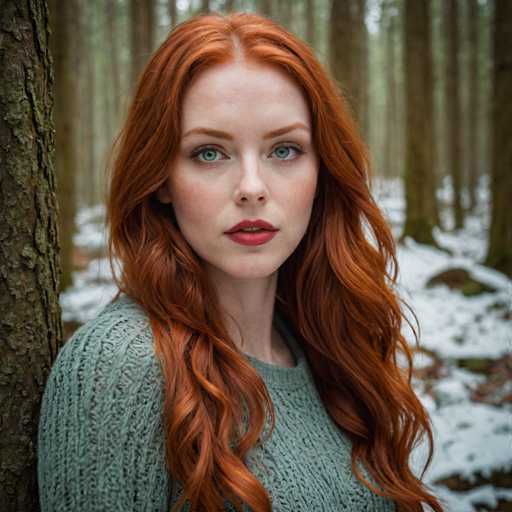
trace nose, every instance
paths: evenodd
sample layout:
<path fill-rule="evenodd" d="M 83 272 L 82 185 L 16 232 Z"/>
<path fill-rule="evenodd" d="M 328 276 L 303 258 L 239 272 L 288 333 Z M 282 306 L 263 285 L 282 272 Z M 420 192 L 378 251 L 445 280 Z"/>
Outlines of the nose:
<path fill-rule="evenodd" d="M 268 194 L 267 187 L 262 175 L 262 171 L 259 159 L 255 156 L 247 156 L 241 159 L 239 180 L 236 191 L 236 198 L 237 202 L 254 203 L 262 202 L 266 201 Z"/>

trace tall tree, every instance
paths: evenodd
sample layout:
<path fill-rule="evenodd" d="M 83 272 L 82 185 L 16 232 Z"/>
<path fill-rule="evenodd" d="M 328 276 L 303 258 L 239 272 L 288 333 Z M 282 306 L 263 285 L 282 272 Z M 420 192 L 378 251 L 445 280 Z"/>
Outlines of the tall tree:
<path fill-rule="evenodd" d="M 77 22 L 79 9 L 78 0 L 68 0 L 62 3 L 55 0 L 51 0 L 49 5 L 51 25 L 53 36 L 51 47 L 54 62 L 55 78 L 55 128 L 57 187 L 60 212 L 59 220 L 60 228 L 61 256 L 61 289 L 64 290 L 72 284 L 73 237 L 75 230 L 76 198 L 75 187 L 78 163 L 77 134 L 78 126 L 79 58 L 76 34 L 78 30 Z"/>
<path fill-rule="evenodd" d="M 111 81 L 113 92 L 112 99 L 113 123 L 117 128 L 121 109 L 121 83 L 117 34 L 118 33 L 117 26 L 118 11 L 117 10 L 117 0 L 106 0 L 107 33 L 109 56 L 109 72 L 107 75 Z"/>
<path fill-rule="evenodd" d="M 309 44 L 312 48 L 316 48 L 316 41 L 315 18 L 315 4 L 314 0 L 306 0 L 306 39 Z"/>
<path fill-rule="evenodd" d="M 176 0 L 169 0 L 168 4 L 168 8 L 170 20 L 170 27 L 172 28 L 176 26 L 178 22 L 177 4 Z"/>
<path fill-rule="evenodd" d="M 263 15 L 267 17 L 271 17 L 272 15 L 272 0 L 259 0 L 258 5 L 259 3 L 259 10 Z"/>
<path fill-rule="evenodd" d="M 510 42 L 512 38 L 512 3 L 508 0 L 495 0 L 495 6 L 493 26 L 493 83 L 492 106 L 492 131 L 491 196 L 492 203 L 491 222 L 489 237 L 489 245 L 485 263 L 490 266 L 512 277 L 512 223 L 510 219 L 509 207 L 512 200 L 512 149 L 511 138 L 512 116 L 512 104 L 510 100 L 510 92 L 512 88 L 512 64 L 510 48 Z"/>
<path fill-rule="evenodd" d="M 2 411 L 2 442 L 0 446 L 0 501 L 3 511 L 38 511 L 38 495 L 35 451 L 41 399 L 47 375 L 61 343 L 62 333 L 58 295 L 59 284 L 57 207 L 53 155 L 54 148 L 52 115 L 53 85 L 52 65 L 49 47 L 49 15 L 46 0 L 3 0 L 0 12 L 0 152 L 1 171 L 0 196 L 0 358 L 2 362 L 0 376 L 0 407 Z"/>
<path fill-rule="evenodd" d="M 352 71 L 353 39 L 354 23 L 351 6 L 352 0 L 331 1 L 330 19 L 329 64 L 330 70 L 334 78 L 339 84 L 341 89 L 349 101 L 350 104 L 355 111 L 354 100 L 354 75 Z"/>
<path fill-rule="evenodd" d="M 352 109 L 353 114 L 358 122 L 364 137 L 366 138 L 365 108 L 368 102 L 367 84 L 368 64 L 368 52 L 367 33 L 365 21 L 365 9 L 366 2 L 362 0 L 336 0 L 331 3 L 330 19 L 331 27 L 330 31 L 329 60 L 330 70 L 334 78 L 338 82 Z"/>
<path fill-rule="evenodd" d="M 478 27 L 478 0 L 469 0 L 469 14 L 468 18 L 469 28 L 469 77 L 468 120 L 468 139 L 467 150 L 469 154 L 468 161 L 468 185 L 469 207 L 472 211 L 476 205 L 476 192 L 478 177 L 478 167 L 479 157 L 477 136 L 479 131 L 479 96 L 478 63 L 479 50 Z"/>
<path fill-rule="evenodd" d="M 210 10 L 210 0 L 201 0 L 200 12 L 203 13 L 208 13 Z"/>
<path fill-rule="evenodd" d="M 295 9 L 298 5 L 298 3 L 291 0 L 281 0 L 276 2 L 274 8 L 274 19 L 280 24 L 288 30 L 294 31 L 295 22 L 296 18 L 296 9 Z"/>
<path fill-rule="evenodd" d="M 145 66 L 154 48 L 155 34 L 155 0 L 130 0 L 130 13 L 131 35 L 130 41 L 131 59 L 131 90 L 135 87 L 140 74 Z"/>
<path fill-rule="evenodd" d="M 369 92 L 368 88 L 369 74 L 368 30 L 365 21 L 367 9 L 367 4 L 366 0 L 358 0 L 355 4 L 355 17 L 357 30 L 356 33 L 356 53 L 354 66 L 357 74 L 356 81 L 356 110 L 360 125 L 362 134 L 365 140 L 368 140 L 369 122 L 369 112 L 368 108 L 369 102 Z"/>
<path fill-rule="evenodd" d="M 398 117 L 398 95 L 396 71 L 396 52 L 395 35 L 397 31 L 397 21 L 398 11 L 393 1 L 385 1 L 382 5 L 382 23 L 385 34 L 385 67 L 384 71 L 385 77 L 385 115 L 383 145 L 383 175 L 389 178 L 397 176 L 397 172 L 396 163 L 398 159 L 399 149 L 397 137 L 399 120 Z"/>
<path fill-rule="evenodd" d="M 443 18 L 444 24 L 444 36 L 446 47 L 445 74 L 446 120 L 448 148 L 448 161 L 453 191 L 453 202 L 452 206 L 456 229 L 462 228 L 464 223 L 464 215 L 462 201 L 462 191 L 463 185 L 461 163 L 462 154 L 460 96 L 459 63 L 459 17 L 457 0 L 445 0 L 443 4 L 444 8 Z"/>
<path fill-rule="evenodd" d="M 433 97 L 430 0 L 404 0 L 404 58 L 406 101 L 406 126 L 405 183 L 406 217 L 402 237 L 409 236 L 421 243 L 436 245 L 431 231 L 435 223 L 434 208 L 435 197 L 433 179 Z"/>
<path fill-rule="evenodd" d="M 94 56 L 94 24 L 95 16 L 94 5 L 84 1 L 83 7 L 84 11 L 83 22 L 83 76 L 80 84 L 81 96 L 80 106 L 84 114 L 80 116 L 81 151 L 82 171 L 80 177 L 80 189 L 82 194 L 81 203 L 91 206 L 96 203 L 98 194 L 97 187 L 96 172 L 98 165 L 95 140 L 95 104 L 97 92 L 96 81 L 96 72 Z"/>

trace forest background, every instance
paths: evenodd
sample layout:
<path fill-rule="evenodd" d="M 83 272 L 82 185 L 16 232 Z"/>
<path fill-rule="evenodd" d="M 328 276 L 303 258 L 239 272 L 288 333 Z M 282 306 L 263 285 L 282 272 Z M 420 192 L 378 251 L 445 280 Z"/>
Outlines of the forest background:
<path fill-rule="evenodd" d="M 427 479 L 451 511 L 512 510 L 511 410 L 512 230 L 509 209 L 512 199 L 512 56 L 512 0 L 96 0 L 0 0 L 0 14 L 0 423 L 0 503 L 3 510 L 37 510 L 36 437 L 42 391 L 57 352 L 79 326 L 97 314 L 115 292 L 106 259 L 104 221 L 105 169 L 112 144 L 121 127 L 138 77 L 151 55 L 175 25 L 201 12 L 255 11 L 272 18 L 308 42 L 344 93 L 372 157 L 373 193 L 390 221 L 398 246 L 402 291 L 411 301 L 422 326 L 420 345 L 415 348 L 415 387 L 432 416 L 435 429 L 437 453 Z"/>

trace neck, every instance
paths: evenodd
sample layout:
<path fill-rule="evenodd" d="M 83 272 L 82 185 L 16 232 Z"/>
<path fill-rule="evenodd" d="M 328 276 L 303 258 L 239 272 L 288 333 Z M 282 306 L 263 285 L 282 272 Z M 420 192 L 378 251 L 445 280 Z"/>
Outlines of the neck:
<path fill-rule="evenodd" d="M 282 362 L 285 357 L 286 346 L 279 333 L 273 326 L 273 319 L 277 281 L 277 271 L 270 276 L 258 279 L 235 279 L 213 274 L 212 279 L 217 291 L 226 327 L 231 338 L 241 351 L 268 363 Z"/>

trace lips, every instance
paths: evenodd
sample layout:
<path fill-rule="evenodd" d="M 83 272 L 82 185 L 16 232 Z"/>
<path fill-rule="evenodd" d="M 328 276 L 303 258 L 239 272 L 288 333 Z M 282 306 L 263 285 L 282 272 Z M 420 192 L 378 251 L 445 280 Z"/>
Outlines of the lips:
<path fill-rule="evenodd" d="M 257 228 L 268 231 L 277 231 L 278 229 L 273 226 L 270 222 L 260 219 L 254 220 L 244 219 L 244 220 L 235 225 L 224 233 L 229 234 L 238 232 L 245 228 Z"/>

